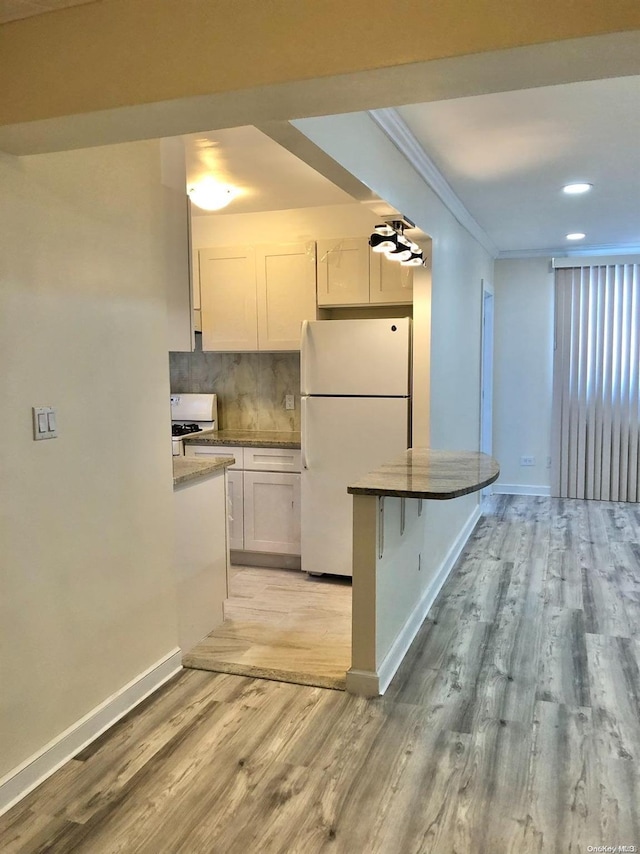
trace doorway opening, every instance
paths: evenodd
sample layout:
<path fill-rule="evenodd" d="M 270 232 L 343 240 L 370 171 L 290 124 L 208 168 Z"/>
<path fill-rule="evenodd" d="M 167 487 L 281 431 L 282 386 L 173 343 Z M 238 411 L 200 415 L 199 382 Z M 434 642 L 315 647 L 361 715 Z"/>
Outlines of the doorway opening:
<path fill-rule="evenodd" d="M 493 286 L 482 279 L 481 284 L 482 303 L 481 314 L 481 362 L 480 415 L 480 451 L 491 456 L 493 447 L 492 438 L 493 384 L 494 316 L 494 297 Z M 483 497 L 492 493 L 491 487 L 487 487 L 482 491 Z"/>

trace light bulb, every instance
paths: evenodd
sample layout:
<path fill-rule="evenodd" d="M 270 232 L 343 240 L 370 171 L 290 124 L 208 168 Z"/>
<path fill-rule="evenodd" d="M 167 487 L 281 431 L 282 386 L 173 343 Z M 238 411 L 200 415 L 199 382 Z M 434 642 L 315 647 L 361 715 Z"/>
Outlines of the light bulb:
<path fill-rule="evenodd" d="M 424 262 L 423 255 L 421 251 L 411 254 L 410 258 L 407 259 L 400 262 L 402 266 L 422 266 Z"/>
<path fill-rule="evenodd" d="M 584 182 L 574 183 L 568 184 L 563 187 L 563 192 L 570 195 L 581 194 L 587 192 L 592 188 L 592 184 Z"/>
<path fill-rule="evenodd" d="M 387 252 L 386 256 L 389 260 L 402 262 L 407 260 L 411 257 L 412 253 L 410 248 L 400 248 L 393 252 Z"/>
<path fill-rule="evenodd" d="M 383 235 L 377 232 L 377 231 L 372 234 L 369 240 L 369 243 L 373 251 L 378 253 L 387 252 L 395 250 L 397 237 L 395 233 L 391 229 L 391 235 Z"/>

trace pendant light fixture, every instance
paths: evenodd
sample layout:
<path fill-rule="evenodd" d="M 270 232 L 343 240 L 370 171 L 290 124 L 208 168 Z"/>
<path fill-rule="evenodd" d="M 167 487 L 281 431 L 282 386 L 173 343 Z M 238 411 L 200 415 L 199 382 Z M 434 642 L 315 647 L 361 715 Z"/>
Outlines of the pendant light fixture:
<path fill-rule="evenodd" d="M 369 243 L 374 252 L 380 253 L 392 251 L 396 248 L 398 235 L 394 229 L 389 224 L 381 224 L 376 226 L 370 238 Z"/>
<path fill-rule="evenodd" d="M 411 257 L 412 253 L 410 242 L 401 232 L 397 237 L 397 246 L 391 251 L 385 252 L 386 256 L 389 260 L 406 261 Z"/>
<path fill-rule="evenodd" d="M 415 224 L 404 217 L 389 220 L 381 224 L 376 225 L 369 239 L 369 244 L 374 252 L 383 253 L 390 260 L 398 261 L 405 266 L 418 266 L 424 263 L 423 255 L 419 245 L 405 236 L 404 232 L 405 228 L 415 228 Z"/>

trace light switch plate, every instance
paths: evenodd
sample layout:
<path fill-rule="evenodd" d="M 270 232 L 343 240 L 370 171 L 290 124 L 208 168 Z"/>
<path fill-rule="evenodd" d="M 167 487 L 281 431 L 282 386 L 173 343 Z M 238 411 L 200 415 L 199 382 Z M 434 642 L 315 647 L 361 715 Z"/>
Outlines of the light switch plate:
<path fill-rule="evenodd" d="M 56 408 L 49 406 L 32 407 L 33 421 L 34 440 L 39 440 L 57 438 L 57 417 Z"/>
<path fill-rule="evenodd" d="M 295 398 L 293 394 L 286 394 L 285 397 L 285 410 L 295 410 Z"/>

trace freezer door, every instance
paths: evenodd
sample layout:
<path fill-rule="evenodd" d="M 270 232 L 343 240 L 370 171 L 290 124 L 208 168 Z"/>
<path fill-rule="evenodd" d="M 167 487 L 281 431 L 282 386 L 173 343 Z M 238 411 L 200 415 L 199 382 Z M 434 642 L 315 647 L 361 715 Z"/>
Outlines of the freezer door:
<path fill-rule="evenodd" d="M 303 324 L 301 351 L 301 390 L 303 395 L 403 396 L 410 395 L 410 318 L 313 321 Z"/>
<path fill-rule="evenodd" d="M 402 453 L 407 448 L 409 401 L 405 398 L 306 398 L 302 399 L 302 417 L 303 469 L 301 479 L 301 541 L 302 571 L 352 576 L 352 496 L 347 493 L 347 487 L 360 477 Z"/>

